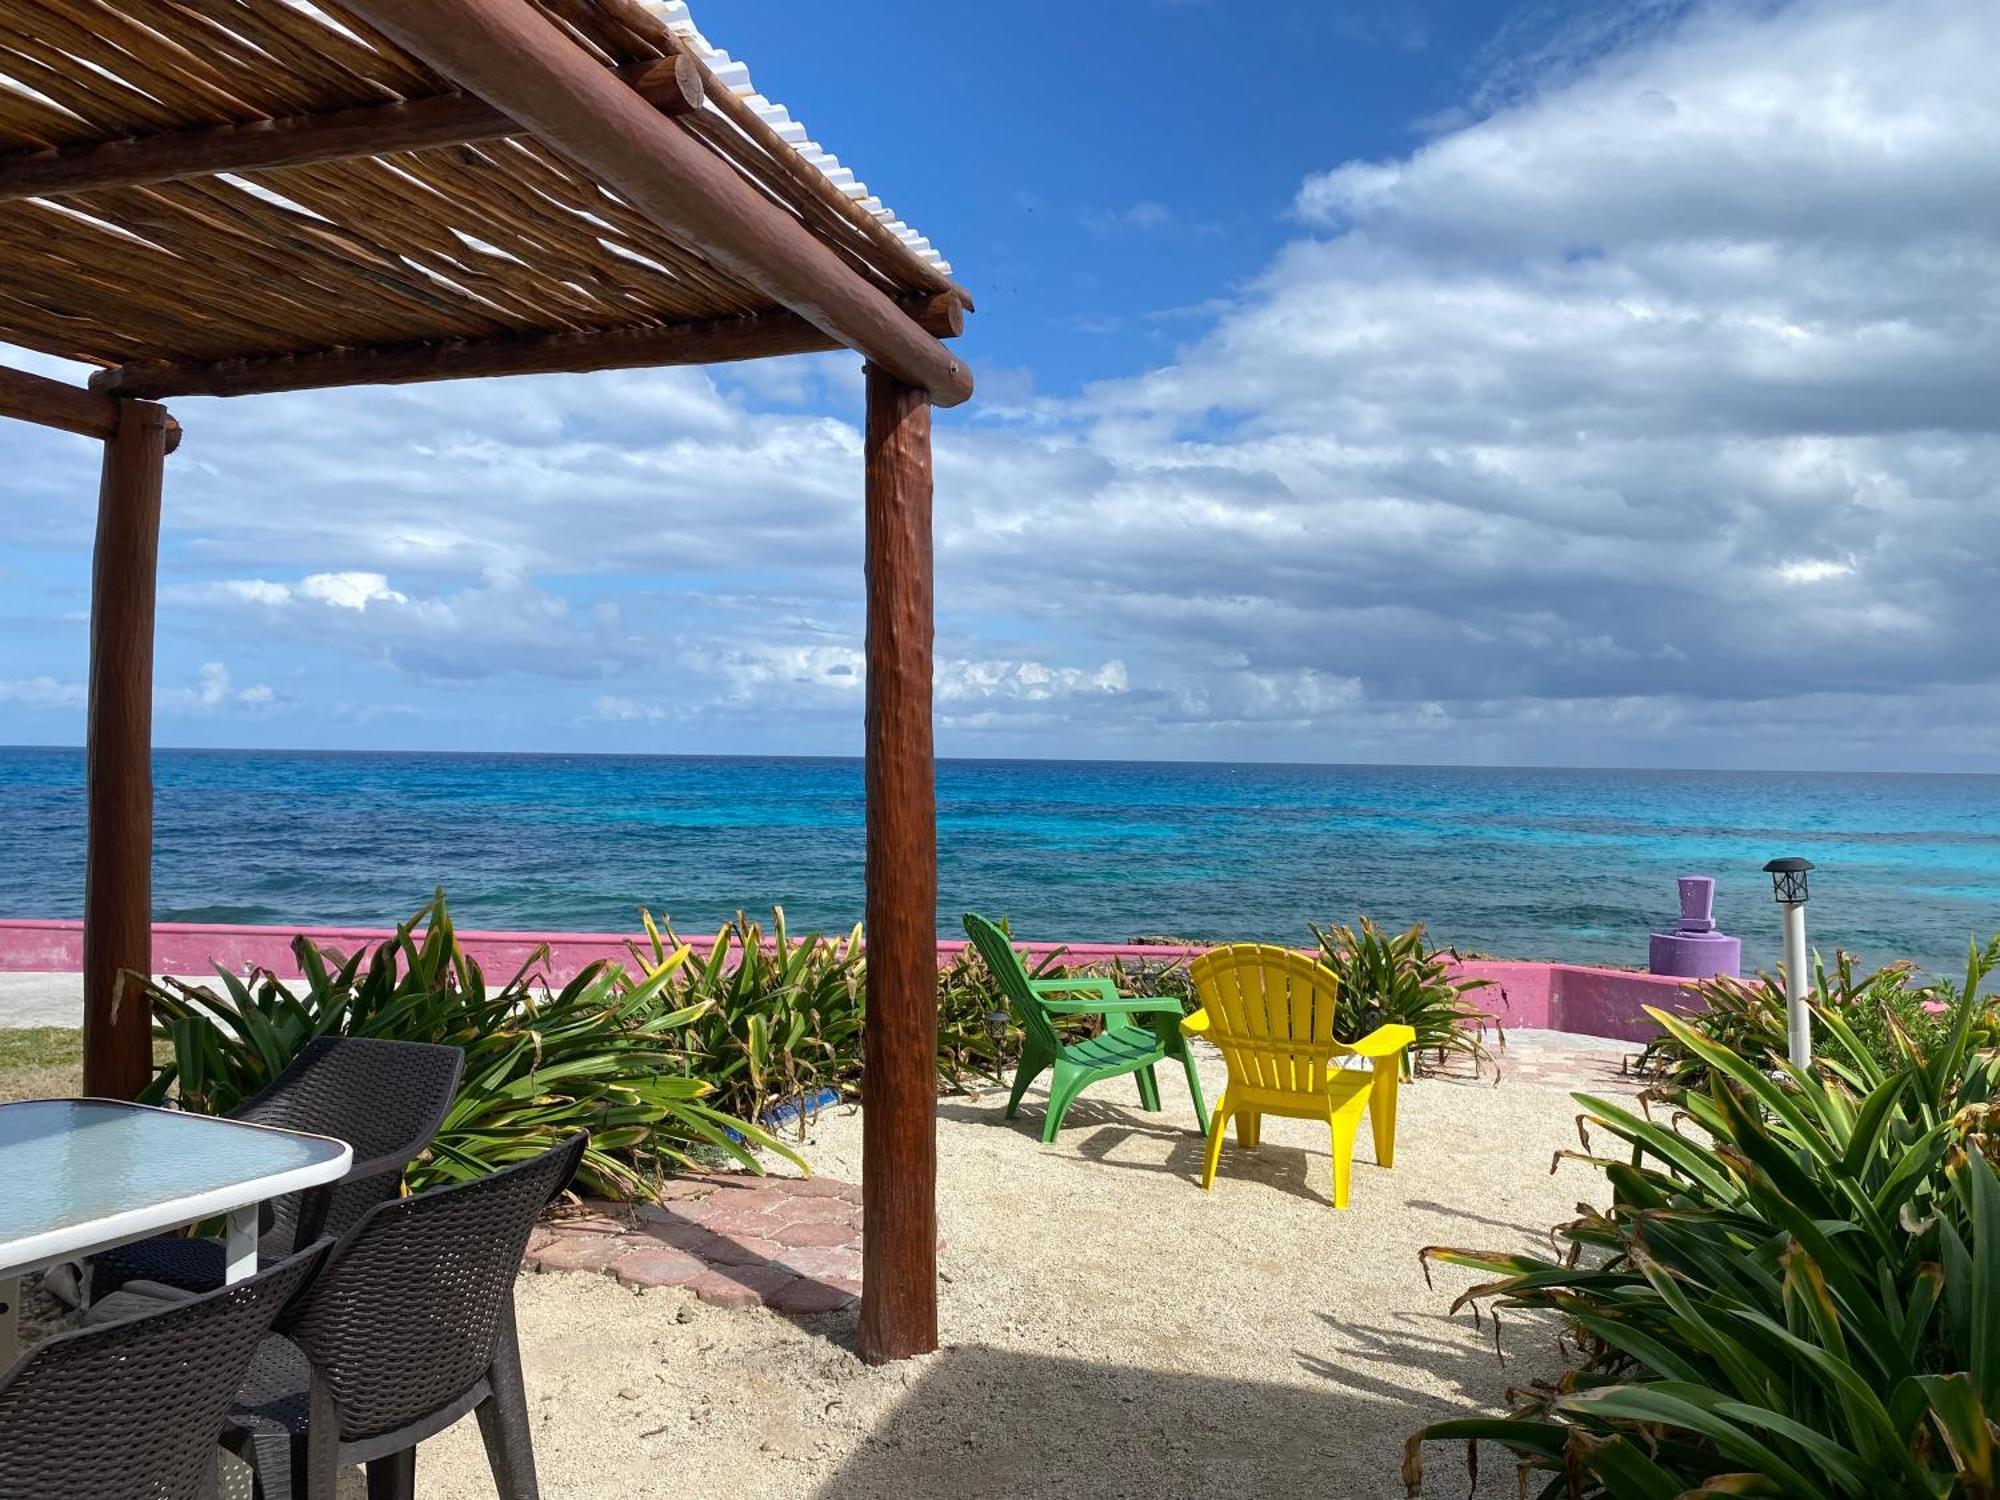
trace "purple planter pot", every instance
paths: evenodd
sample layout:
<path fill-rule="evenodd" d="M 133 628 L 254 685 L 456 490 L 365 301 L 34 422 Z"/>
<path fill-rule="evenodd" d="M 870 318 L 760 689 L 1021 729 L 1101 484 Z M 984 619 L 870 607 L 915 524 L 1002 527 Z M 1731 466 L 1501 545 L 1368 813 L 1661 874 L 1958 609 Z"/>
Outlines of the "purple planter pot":
<path fill-rule="evenodd" d="M 1704 979 L 1720 976 L 1737 977 L 1741 972 L 1741 939 L 1719 933 L 1679 933 L 1651 933 L 1649 944 L 1649 973 L 1688 979 Z"/>
<path fill-rule="evenodd" d="M 1713 916 L 1714 878 L 1703 876 L 1682 876 L 1677 879 L 1681 919 L 1676 931 L 1650 934 L 1649 969 L 1652 974 L 1690 979 L 1740 975 L 1741 959 L 1740 940 L 1716 931 Z"/>

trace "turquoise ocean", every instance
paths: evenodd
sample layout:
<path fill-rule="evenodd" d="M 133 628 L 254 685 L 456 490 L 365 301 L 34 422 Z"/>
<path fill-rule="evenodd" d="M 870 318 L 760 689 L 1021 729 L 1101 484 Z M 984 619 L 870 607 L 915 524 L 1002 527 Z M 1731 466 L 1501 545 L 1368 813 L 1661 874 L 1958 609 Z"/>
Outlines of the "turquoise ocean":
<path fill-rule="evenodd" d="M 1873 962 L 1904 955 L 1945 973 L 1961 966 L 1967 938 L 2000 930 L 2000 777 L 1960 776 L 954 760 L 939 764 L 940 932 L 955 933 L 966 909 L 1009 915 L 1023 937 L 1120 941 L 1137 935 L 1305 940 L 1307 921 L 1426 921 L 1437 940 L 1491 955 L 1644 966 L 1647 930 L 1672 921 L 1677 874 L 1715 875 L 1720 925 L 1744 938 L 1747 965 L 1773 961 L 1778 927 L 1763 861 L 1794 852 L 1815 860 L 1809 932 L 1823 952 L 1843 945 Z M 157 752 L 156 917 L 168 921 L 388 925 L 444 885 L 462 926 L 540 930 L 632 930 L 642 904 L 692 933 L 782 903 L 795 930 L 846 928 L 862 914 L 863 788 L 859 761 L 834 759 L 169 751 Z M 0 748 L 0 917 L 78 917 L 83 883 L 84 758 L 78 749 Z"/>

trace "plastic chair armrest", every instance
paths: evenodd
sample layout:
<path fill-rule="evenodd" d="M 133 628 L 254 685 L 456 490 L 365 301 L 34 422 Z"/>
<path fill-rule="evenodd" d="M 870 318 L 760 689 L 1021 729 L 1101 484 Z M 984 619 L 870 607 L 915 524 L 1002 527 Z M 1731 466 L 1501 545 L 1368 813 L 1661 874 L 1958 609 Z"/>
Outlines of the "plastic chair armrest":
<path fill-rule="evenodd" d="M 338 1186 L 362 1182 L 392 1171 L 399 1174 L 427 1148 L 428 1141 L 412 1152 L 404 1147 L 352 1164 L 345 1175 L 329 1186 Z"/>
<path fill-rule="evenodd" d="M 1100 995 L 1104 1000 L 1115 1002 L 1122 998 L 1111 978 L 1099 976 L 1079 976 L 1067 978 L 1045 979 L 1030 979 L 1030 991 L 1039 997 L 1067 992 Z"/>
<path fill-rule="evenodd" d="M 1039 1001 L 1045 1010 L 1055 1014 L 1154 1015 L 1179 1015 L 1179 1003 L 1171 999 L 1155 998 L 1117 998 L 1110 1000 L 1095 999 L 1072 1001 L 1053 1000 L 1038 996 Z"/>
<path fill-rule="evenodd" d="M 1397 1055 L 1414 1043 L 1416 1034 L 1413 1028 L 1404 1024 L 1393 1023 L 1380 1026 L 1365 1037 L 1351 1045 L 1350 1051 L 1356 1055 L 1369 1058 L 1383 1058 Z"/>
<path fill-rule="evenodd" d="M 299 1196 L 299 1211 L 295 1229 L 295 1235 L 310 1240 L 318 1237 L 323 1231 L 334 1200 L 335 1190 L 367 1182 L 393 1174 L 399 1183 L 402 1173 L 415 1157 L 406 1150 L 401 1148 L 352 1165 L 348 1173 L 334 1182 L 321 1184 L 303 1191 Z M 271 1226 L 260 1222 L 260 1233 Z M 262 1210 L 271 1207 L 267 1201 Z"/>
<path fill-rule="evenodd" d="M 1206 1009 L 1202 1008 L 1184 1017 L 1179 1024 L 1182 1033 L 1189 1036 L 1204 1035 L 1211 1029 L 1211 1019 Z"/>

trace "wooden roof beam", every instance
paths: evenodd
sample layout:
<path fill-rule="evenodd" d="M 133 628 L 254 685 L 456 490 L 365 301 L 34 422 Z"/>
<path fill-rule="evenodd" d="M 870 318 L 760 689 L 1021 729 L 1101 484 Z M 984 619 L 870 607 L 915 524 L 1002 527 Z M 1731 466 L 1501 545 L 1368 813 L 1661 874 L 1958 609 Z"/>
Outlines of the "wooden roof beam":
<path fill-rule="evenodd" d="M 117 395 L 79 387 L 28 372 L 0 366 L 0 417 L 9 417 L 109 441 L 118 431 L 122 403 Z M 180 427 L 169 415 L 164 417 L 166 451 L 170 453 L 179 444 Z"/>
<path fill-rule="evenodd" d="M 0 159 L 0 201 L 144 185 L 221 173 L 265 170 L 503 138 L 523 133 L 523 125 L 482 99 L 454 94 L 227 126 L 199 128 L 49 150 Z M 703 69 L 691 56 L 681 55 L 609 71 L 661 115 L 680 116 L 700 109 L 705 99 Z"/>
<path fill-rule="evenodd" d="M 338 386 L 412 383 L 461 378 L 719 363 L 841 349 L 843 344 L 789 311 L 667 327 L 451 341 L 233 360 L 206 364 L 137 362 L 99 372 L 92 380 L 92 391 L 74 393 L 104 401 L 115 395 L 151 397 L 187 394 L 233 396 Z M 957 297 L 943 294 L 914 302 L 898 314 L 931 337 L 954 337 L 964 330 L 964 310 Z"/>
<path fill-rule="evenodd" d="M 972 394 L 971 371 L 782 207 L 676 122 L 663 117 L 554 24 L 531 0 L 344 0 L 344 7 L 437 71 L 497 107 L 691 248 L 944 406 L 958 405 Z"/>

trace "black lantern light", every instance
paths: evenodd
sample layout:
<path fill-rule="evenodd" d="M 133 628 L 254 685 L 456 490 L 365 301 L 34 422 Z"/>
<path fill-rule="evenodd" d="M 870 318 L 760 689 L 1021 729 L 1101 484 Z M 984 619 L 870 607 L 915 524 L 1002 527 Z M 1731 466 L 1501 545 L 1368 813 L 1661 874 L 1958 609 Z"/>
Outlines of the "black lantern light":
<path fill-rule="evenodd" d="M 1815 868 L 1811 861 L 1798 857 L 1785 857 L 1771 860 L 1762 868 L 1772 876 L 1775 900 L 1782 905 L 1804 905 L 1808 899 L 1808 879 L 1807 872 Z"/>

